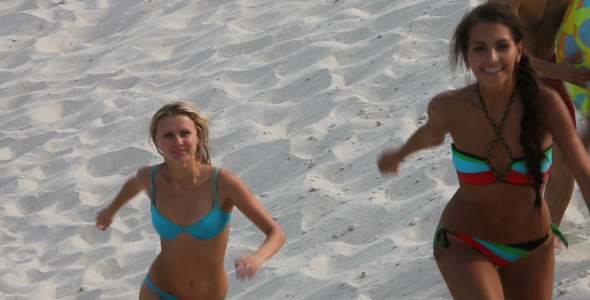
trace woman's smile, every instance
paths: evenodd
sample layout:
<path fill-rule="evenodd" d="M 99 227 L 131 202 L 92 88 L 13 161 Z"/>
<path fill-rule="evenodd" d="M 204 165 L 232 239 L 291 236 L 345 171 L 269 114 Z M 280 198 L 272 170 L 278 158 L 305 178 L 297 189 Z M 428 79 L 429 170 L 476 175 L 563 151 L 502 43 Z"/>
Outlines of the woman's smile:
<path fill-rule="evenodd" d="M 483 69 L 483 73 L 490 75 L 493 75 L 498 73 L 504 70 L 506 68 L 501 67 L 497 67 L 499 68 L 485 68 Z"/>

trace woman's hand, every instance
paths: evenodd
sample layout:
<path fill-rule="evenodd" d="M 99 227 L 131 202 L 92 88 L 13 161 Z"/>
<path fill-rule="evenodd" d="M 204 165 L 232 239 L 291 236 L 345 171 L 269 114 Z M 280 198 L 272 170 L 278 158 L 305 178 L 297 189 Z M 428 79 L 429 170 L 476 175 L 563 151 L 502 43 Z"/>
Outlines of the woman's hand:
<path fill-rule="evenodd" d="M 394 149 L 384 150 L 379 157 L 377 162 L 378 166 L 380 172 L 384 174 L 393 174 L 397 175 L 398 173 L 399 165 L 402 159 L 400 152 L 400 148 L 396 148 Z"/>
<path fill-rule="evenodd" d="M 223 169 L 219 172 L 218 181 L 218 189 L 224 192 L 220 193 L 223 203 L 231 202 L 251 221 L 267 236 L 263 243 L 254 253 L 243 256 L 235 261 L 236 274 L 241 280 L 250 279 L 255 275 L 264 262 L 273 256 L 284 244 L 286 240 L 285 233 L 275 220 L 270 215 L 263 205 L 259 202 L 246 185 L 236 176 L 228 170 Z"/>
<path fill-rule="evenodd" d="M 139 169 L 136 175 L 127 180 L 111 204 L 96 214 L 96 227 L 103 231 L 109 227 L 113 221 L 114 216 L 121 207 L 128 201 L 140 192 L 143 188 L 142 181 L 138 178 L 144 178 L 144 181 L 149 182 L 152 167 L 143 167 Z"/>
<path fill-rule="evenodd" d="M 109 207 L 106 208 L 97 213 L 96 220 L 96 227 L 101 230 L 104 231 L 110 226 L 113 220 L 114 215 L 109 208 Z"/>
<path fill-rule="evenodd" d="M 259 259 L 256 259 L 254 255 L 245 255 L 235 261 L 236 274 L 238 279 L 243 280 L 247 279 L 252 279 L 262 265 L 263 261 Z"/>
<path fill-rule="evenodd" d="M 562 62 L 556 64 L 556 69 L 555 69 L 558 79 L 574 84 L 583 88 L 587 88 L 586 87 L 585 83 L 590 82 L 590 70 L 575 67 L 574 64 L 581 60 L 582 56 L 581 50 L 577 52 L 577 53 L 570 57 L 565 58 Z"/>

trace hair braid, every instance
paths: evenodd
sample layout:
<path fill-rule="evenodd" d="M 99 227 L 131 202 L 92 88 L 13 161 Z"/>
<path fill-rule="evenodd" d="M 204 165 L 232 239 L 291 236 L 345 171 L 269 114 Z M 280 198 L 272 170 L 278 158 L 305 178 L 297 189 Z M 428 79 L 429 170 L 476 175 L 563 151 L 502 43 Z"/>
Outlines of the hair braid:
<path fill-rule="evenodd" d="M 541 171 L 541 163 L 546 157 L 541 145 L 540 138 L 541 130 L 544 116 L 539 108 L 538 97 L 539 89 L 535 72 L 532 68 L 529 60 L 527 56 L 523 54 L 518 67 L 517 89 L 524 107 L 523 115 L 521 121 L 521 128 L 520 141 L 525 153 L 527 169 L 533 178 L 533 183 L 531 184 L 535 191 L 534 208 L 540 210 L 541 204 L 541 193 L 540 189 L 543 182 L 543 174 Z"/>

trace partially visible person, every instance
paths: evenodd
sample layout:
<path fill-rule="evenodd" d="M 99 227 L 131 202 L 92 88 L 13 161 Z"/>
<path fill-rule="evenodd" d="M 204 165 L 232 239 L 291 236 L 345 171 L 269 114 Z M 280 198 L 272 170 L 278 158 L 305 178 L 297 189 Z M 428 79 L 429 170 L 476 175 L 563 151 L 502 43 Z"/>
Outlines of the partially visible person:
<path fill-rule="evenodd" d="M 454 299 L 551 299 L 553 290 L 554 262 L 553 235 L 559 236 L 567 245 L 567 240 L 556 225 L 552 224 L 547 205 L 543 198 L 544 184 L 552 165 L 552 150 L 556 145 L 568 152 L 565 161 L 578 182 L 586 203 L 590 203 L 590 160 L 579 138 L 566 106 L 555 91 L 538 84 L 527 55 L 523 53 L 523 30 L 520 22 L 508 6 L 500 4 L 483 4 L 470 11 L 457 26 L 452 40 L 451 65 L 455 67 L 462 61 L 471 69 L 477 80 L 475 84 L 436 95 L 428 105 L 428 122 L 416 131 L 402 147 L 384 151 L 378 160 L 379 171 L 397 174 L 400 163 L 412 152 L 442 144 L 448 132 L 453 140 L 451 151 L 460 186 L 443 211 L 433 244 L 436 263 Z"/>
<path fill-rule="evenodd" d="M 585 82 L 590 82 L 590 71 L 574 67 L 573 63 L 578 57 L 574 56 L 556 64 L 555 48 L 557 36 L 561 22 L 571 1 L 570 0 L 488 0 L 489 3 L 504 3 L 510 6 L 513 11 L 523 24 L 524 32 L 524 52 L 529 56 L 532 66 L 543 84 L 557 91 L 567 108 L 573 123 L 576 124 L 575 108 L 563 84 L 563 80 L 583 87 Z M 573 194 L 574 184 L 574 179 L 565 162 L 564 155 L 566 155 L 558 145 L 553 150 L 554 161 L 552 170 L 547 181 L 545 196 L 551 215 L 553 223 L 560 224 Z M 590 130 L 586 129 L 582 134 L 582 140 L 585 148 L 590 147 Z"/>
<path fill-rule="evenodd" d="M 228 289 L 228 281 L 224 263 L 232 212 L 235 206 L 260 229 L 267 237 L 258 250 L 253 253 L 238 258 L 235 262 L 237 276 L 243 280 L 254 276 L 265 261 L 274 255 L 285 242 L 285 234 L 247 187 L 238 177 L 227 170 L 212 166 L 210 160 L 209 129 L 209 119 L 188 102 L 175 101 L 161 107 L 153 116 L 150 127 L 151 137 L 158 151 L 164 158 L 164 163 L 140 168 L 124 185 L 111 204 L 96 215 L 96 226 L 103 231 L 110 226 L 117 211 L 127 202 L 144 189 L 151 199 L 151 215 L 154 226 L 161 239 L 161 251 L 153 262 L 139 293 L 139 299 L 224 299 Z"/>

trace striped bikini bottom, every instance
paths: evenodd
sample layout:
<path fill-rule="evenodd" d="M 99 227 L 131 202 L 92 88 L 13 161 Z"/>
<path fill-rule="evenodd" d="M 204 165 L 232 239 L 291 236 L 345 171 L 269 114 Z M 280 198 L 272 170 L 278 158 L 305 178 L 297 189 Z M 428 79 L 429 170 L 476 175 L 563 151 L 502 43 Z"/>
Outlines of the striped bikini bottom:
<path fill-rule="evenodd" d="M 549 233 L 553 232 L 568 247 L 568 240 L 561 230 L 555 224 L 551 224 L 550 232 L 545 236 L 539 239 L 527 242 L 516 244 L 509 244 L 511 245 L 488 242 L 465 235 L 452 232 L 440 225 L 437 230 L 434 238 L 433 247 L 436 248 L 440 243 L 442 248 L 446 250 L 449 246 L 449 242 L 446 234 L 450 234 L 481 252 L 483 254 L 493 263 L 498 267 L 504 267 L 508 265 L 512 262 L 525 255 L 543 244 L 549 237 Z"/>

